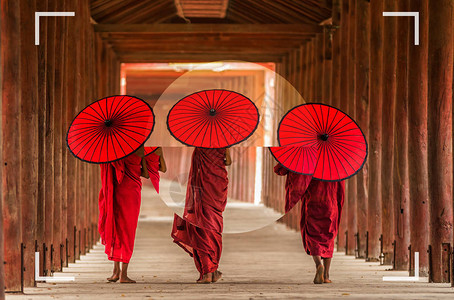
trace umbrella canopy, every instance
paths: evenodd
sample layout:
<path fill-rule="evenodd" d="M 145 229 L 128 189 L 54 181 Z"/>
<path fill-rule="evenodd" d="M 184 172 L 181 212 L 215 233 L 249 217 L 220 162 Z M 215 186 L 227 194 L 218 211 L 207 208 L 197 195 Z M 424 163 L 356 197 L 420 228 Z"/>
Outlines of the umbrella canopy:
<path fill-rule="evenodd" d="M 215 89 L 213 90 L 206 90 L 197 92 L 187 96 L 177 102 L 170 111 L 167 118 L 167 125 L 170 132 L 177 140 L 186 145 L 204 148 L 225 148 L 239 143 L 251 136 L 258 126 L 259 118 L 258 110 L 254 103 L 245 96 L 235 92 L 226 90 Z"/>
<path fill-rule="evenodd" d="M 72 122 L 68 130 L 66 140 L 71 153 L 76 157 L 86 162 L 99 164 L 112 162 L 124 158 L 137 150 L 150 136 L 154 126 L 155 120 L 152 109 L 147 103 L 140 99 L 132 96 L 123 95 L 107 97 L 96 101 L 89 105 L 78 114 Z"/>
<path fill-rule="evenodd" d="M 303 104 L 292 109 L 283 117 L 279 125 L 278 134 L 279 145 L 289 147 L 305 147 L 314 150 L 305 150 L 304 154 L 310 153 L 310 155 L 302 155 L 303 160 L 309 158 L 309 162 L 299 163 L 303 166 L 311 166 L 313 162 L 312 159 L 312 153 L 316 152 L 316 166 L 313 172 L 313 178 L 326 181 L 338 181 L 346 179 L 356 174 L 363 166 L 367 158 L 368 148 L 365 136 L 355 121 L 345 113 L 333 107 L 323 104 Z M 294 172 L 309 174 L 304 172 L 311 169 L 307 168 L 297 167 L 291 164 L 282 164 Z M 299 155 L 298 152 L 286 150 L 289 155 Z M 287 161 L 295 162 L 295 157 L 291 160 L 288 157 Z"/>
<path fill-rule="evenodd" d="M 145 156 L 147 156 L 152 153 L 156 151 L 159 148 L 157 147 L 144 147 Z"/>
<path fill-rule="evenodd" d="M 290 146 L 286 147 L 269 147 L 270 152 L 277 161 L 287 168 L 294 172 L 306 175 L 313 175 L 315 171 L 317 160 L 317 150 L 313 147 L 294 147 Z"/>

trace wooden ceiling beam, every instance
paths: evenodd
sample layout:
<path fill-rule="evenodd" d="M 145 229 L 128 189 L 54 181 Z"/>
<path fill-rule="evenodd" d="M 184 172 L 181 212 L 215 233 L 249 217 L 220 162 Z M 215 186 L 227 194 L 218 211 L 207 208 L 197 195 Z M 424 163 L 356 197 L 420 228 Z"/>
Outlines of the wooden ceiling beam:
<path fill-rule="evenodd" d="M 224 43 L 220 44 L 218 43 L 214 44 L 212 43 L 205 44 L 185 43 L 116 43 L 114 42 L 110 43 L 114 48 L 118 49 L 122 48 L 127 49 L 129 48 L 140 49 L 199 49 L 208 51 L 212 50 L 221 49 L 263 49 L 264 51 L 268 50 L 281 49 L 293 49 L 298 47 L 303 44 L 303 40 L 299 43 L 267 43 L 262 45 L 258 47 L 253 44 L 237 43 Z"/>
<path fill-rule="evenodd" d="M 149 23 L 158 23 L 154 21 L 163 16 L 173 15 L 172 16 L 177 14 L 177 11 L 173 3 L 173 2 L 164 1 L 159 3 L 159 2 L 147 9 L 143 9 L 133 14 L 130 14 L 122 19 L 121 23 L 124 24 Z"/>
<path fill-rule="evenodd" d="M 222 48 L 219 50 L 212 48 L 199 49 L 192 47 L 187 49 L 177 48 L 119 48 L 113 47 L 114 51 L 120 55 L 132 54 L 137 55 L 146 55 L 152 53 L 194 53 L 201 54 L 205 53 L 214 54 L 225 54 L 223 53 L 231 54 L 235 53 L 262 54 L 272 54 L 283 55 L 295 48 L 274 48 L 270 49 L 250 48 L 239 47 L 231 48 Z"/>
<path fill-rule="evenodd" d="M 269 11 L 265 5 L 256 5 L 251 1 L 235 1 L 235 5 L 231 4 L 231 9 L 238 13 L 249 14 L 253 16 L 257 21 L 256 23 L 263 23 L 267 22 L 272 23 L 282 23 L 282 21 L 274 12 L 269 13 Z M 249 12 L 255 12 L 252 14 Z"/>
<path fill-rule="evenodd" d="M 139 1 L 135 0 L 125 0 L 119 2 L 117 6 L 111 9 L 106 10 L 106 14 L 100 14 L 100 16 L 94 16 L 94 19 L 98 21 L 98 23 L 123 23 L 125 19 L 129 18 L 134 15 L 141 12 L 146 11 L 151 13 L 152 11 L 159 10 L 159 8 L 162 4 L 166 4 L 170 0 L 143 0 Z"/>
<path fill-rule="evenodd" d="M 250 40 L 252 40 L 257 43 L 269 41 L 296 41 L 300 39 L 311 38 L 315 36 L 315 34 L 308 33 L 294 34 L 242 34 L 206 34 L 202 35 L 198 34 L 140 34 L 114 34 L 104 33 L 100 36 L 106 40 L 115 40 L 127 42 L 128 41 L 150 41 L 181 42 L 185 41 L 192 42 L 212 42 L 233 41 L 240 40 L 246 43 Z"/>
<path fill-rule="evenodd" d="M 253 62 L 280 62 L 283 55 L 269 54 L 226 53 L 209 54 L 211 53 L 143 53 L 139 54 L 123 53 L 116 53 L 122 63 L 133 63 L 158 62 L 203 62 L 222 61 L 231 60 Z"/>
<path fill-rule="evenodd" d="M 157 53 L 158 54 L 165 53 L 188 54 L 186 53 L 204 54 L 202 53 L 219 55 L 224 54 L 262 54 L 283 55 L 287 53 L 292 49 L 280 48 L 265 49 L 259 48 L 246 48 L 242 47 L 228 48 L 222 48 L 217 50 L 214 48 L 196 49 L 198 48 L 192 47 L 187 49 L 179 48 L 151 48 L 147 49 L 135 48 L 117 48 L 113 47 L 114 51 L 120 56 L 129 55 L 145 56 L 151 54 Z"/>
<path fill-rule="evenodd" d="M 96 32 L 125 33 L 160 33 L 164 34 L 179 33 L 199 33 L 197 34 L 213 33 L 260 34 L 287 34 L 291 33 L 295 34 L 308 33 L 322 33 L 324 29 L 320 26 L 311 24 L 95 24 L 94 28 Z"/>

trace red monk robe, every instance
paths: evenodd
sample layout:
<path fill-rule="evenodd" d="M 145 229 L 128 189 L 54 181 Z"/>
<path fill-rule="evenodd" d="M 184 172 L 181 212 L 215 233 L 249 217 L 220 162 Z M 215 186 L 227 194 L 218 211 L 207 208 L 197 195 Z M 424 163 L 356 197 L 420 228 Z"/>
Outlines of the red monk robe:
<path fill-rule="evenodd" d="M 142 184 L 140 179 L 141 173 L 141 164 L 142 158 L 136 154 L 132 154 L 127 157 L 117 162 L 101 165 L 102 188 L 100 192 L 99 201 L 99 221 L 98 228 L 101 236 L 101 240 L 105 247 L 105 252 L 108 256 L 108 259 L 119 262 L 128 263 L 132 255 L 133 251 L 136 231 L 140 209 Z M 151 154 L 146 157 L 147 162 L 147 166 L 153 185 L 159 187 L 159 155 Z"/>
<path fill-rule="evenodd" d="M 326 270 L 320 269 L 321 273 L 319 278 L 314 279 L 314 283 L 322 283 L 315 281 L 329 282 L 329 269 L 330 259 L 333 255 L 335 238 L 338 232 L 342 209 L 344 202 L 344 182 L 325 182 L 314 179 L 310 176 L 291 172 L 280 164 L 277 164 L 274 168 L 275 173 L 282 176 L 287 175 L 286 184 L 286 201 L 285 208 L 286 214 L 298 201 L 302 200 L 301 211 L 301 218 L 300 225 L 303 244 L 307 254 L 311 255 L 317 263 L 320 259 L 327 260 L 325 264 Z"/>
<path fill-rule="evenodd" d="M 185 208 L 183 218 L 180 217 L 175 214 L 172 232 L 171 235 L 175 242 L 193 257 L 196 267 L 200 274 L 199 283 L 206 274 L 215 273 L 218 268 L 222 249 L 223 213 L 227 200 L 227 194 L 228 180 L 226 166 L 226 149 L 208 149 L 196 148 L 193 153 L 187 188 Z M 218 280 L 213 278 L 212 282 Z"/>
<path fill-rule="evenodd" d="M 152 153 L 145 156 L 147 167 L 148 173 L 150 177 L 151 182 L 157 193 L 159 194 L 159 186 L 160 176 L 159 172 L 161 165 L 161 155 L 157 155 L 156 153 Z"/>

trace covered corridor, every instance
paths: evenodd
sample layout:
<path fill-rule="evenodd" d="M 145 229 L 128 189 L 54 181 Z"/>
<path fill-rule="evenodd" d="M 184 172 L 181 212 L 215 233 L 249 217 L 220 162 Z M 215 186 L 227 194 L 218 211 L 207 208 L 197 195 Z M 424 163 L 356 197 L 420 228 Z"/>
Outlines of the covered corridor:
<path fill-rule="evenodd" d="M 135 1 L 113 0 L 1 0 L 1 158 L 2 162 L 1 177 L 0 286 L 5 288 L 11 298 L 69 296 L 73 284 L 34 285 L 34 252 L 40 252 L 40 276 L 83 269 L 80 280 L 92 289 L 100 287 L 104 274 L 90 272 L 98 267 L 108 270 L 108 264 L 99 254 L 97 225 L 100 182 L 99 167 L 77 160 L 66 148 L 66 132 L 75 115 L 88 104 L 103 97 L 130 92 L 146 100 L 157 111 L 164 108 L 157 118 L 164 121 L 167 111 L 160 95 L 166 95 L 176 102 L 183 89 L 174 94 L 164 92 L 180 86 L 172 85 L 191 71 L 177 66 L 213 62 L 254 64 L 256 69 L 240 70 L 216 70 L 215 84 L 241 92 L 260 103 L 272 99 L 275 111 L 261 110 L 262 136 L 244 147 L 238 146 L 237 165 L 232 166 L 229 198 L 271 209 L 273 221 L 284 214 L 284 180 L 273 173 L 274 159 L 266 147 L 277 145 L 275 131 L 282 116 L 291 108 L 305 102 L 320 102 L 340 108 L 354 118 L 365 133 L 369 148 L 369 157 L 362 171 L 346 181 L 346 201 L 342 215 L 333 267 L 334 287 L 323 289 L 310 285 L 313 265 L 302 248 L 299 230 L 299 207 L 260 230 L 238 235 L 225 235 L 225 255 L 220 262 L 227 274 L 220 285 L 209 285 L 210 293 L 226 296 L 230 290 L 242 297 L 330 297 L 355 295 L 359 298 L 387 293 L 412 298 L 452 296 L 454 283 L 452 112 L 453 92 L 454 0 L 274 0 L 151 0 Z M 204 288 L 190 285 L 190 263 L 171 242 L 169 212 L 162 204 L 163 219 L 152 218 L 140 222 L 133 264 L 140 270 L 142 259 L 150 266 L 138 287 L 151 293 L 138 293 L 138 297 L 171 297 L 182 288 L 195 298 Z M 176 166 L 163 176 L 165 180 L 178 181 L 188 163 L 189 148 L 172 149 L 175 145 L 152 137 L 148 145 L 168 147 L 168 161 Z M 429 283 L 383 284 L 382 275 L 414 274 L 414 252 L 420 254 L 419 271 Z M 34 45 L 36 11 L 75 11 L 75 17 L 40 17 L 39 46 Z M 419 13 L 419 46 L 414 43 L 414 17 L 383 17 L 383 11 L 411 11 Z M 138 288 L 106 285 L 99 293 L 122 295 Z M 153 269 L 160 256 L 166 261 L 181 260 L 174 271 L 163 265 Z M 257 69 L 275 72 L 273 79 L 257 74 Z M 135 69 L 133 65 L 154 65 L 152 72 Z M 157 65 L 165 65 L 167 69 L 155 71 Z"/>

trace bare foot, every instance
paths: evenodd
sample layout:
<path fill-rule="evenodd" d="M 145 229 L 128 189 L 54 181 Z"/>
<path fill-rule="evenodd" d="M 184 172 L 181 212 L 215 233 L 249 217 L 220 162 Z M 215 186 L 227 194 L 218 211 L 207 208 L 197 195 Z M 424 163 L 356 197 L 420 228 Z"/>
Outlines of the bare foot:
<path fill-rule="evenodd" d="M 136 281 L 131 279 L 130 278 L 126 276 L 127 277 L 121 277 L 120 279 L 120 283 L 136 283 Z"/>
<path fill-rule="evenodd" d="M 315 277 L 313 282 L 315 283 L 313 284 L 322 284 L 324 281 L 324 269 L 323 265 L 319 265 L 317 268 Z"/>
<path fill-rule="evenodd" d="M 324 283 L 331 283 L 332 281 L 330 279 L 326 278 L 324 279 Z"/>
<path fill-rule="evenodd" d="M 206 273 L 208 274 L 204 274 L 198 281 L 197 279 L 197 283 L 204 284 L 211 283 L 213 278 L 213 273 Z"/>
<path fill-rule="evenodd" d="M 113 273 L 111 277 L 110 277 L 106 279 L 110 282 L 114 282 L 118 281 L 120 276 L 119 277 L 119 273 Z"/>
<path fill-rule="evenodd" d="M 217 270 L 214 273 L 213 271 L 213 276 L 212 281 L 213 283 L 218 281 L 220 278 L 221 280 L 222 274 L 223 273 Z"/>

